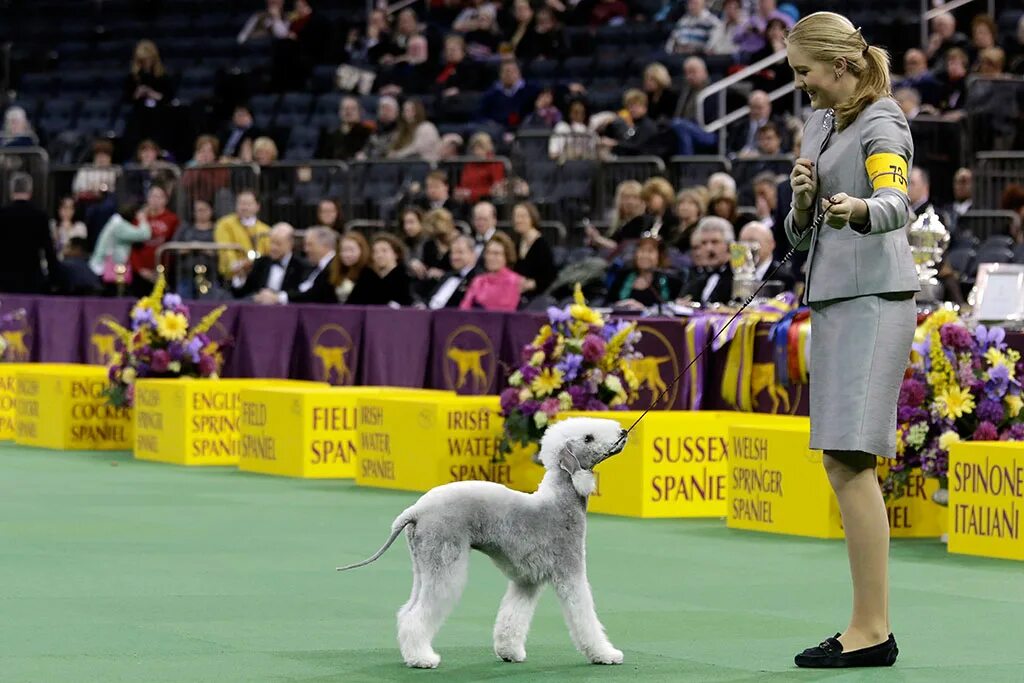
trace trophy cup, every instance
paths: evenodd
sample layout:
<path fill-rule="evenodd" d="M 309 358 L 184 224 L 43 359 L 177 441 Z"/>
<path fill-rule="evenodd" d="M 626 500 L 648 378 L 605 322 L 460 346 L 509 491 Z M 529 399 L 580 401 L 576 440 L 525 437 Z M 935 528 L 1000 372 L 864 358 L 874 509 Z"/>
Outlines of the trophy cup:
<path fill-rule="evenodd" d="M 730 245 L 730 264 L 733 275 L 732 296 L 733 301 L 744 301 L 756 291 L 759 284 L 756 274 L 760 245 L 756 242 L 748 241 L 734 242 Z"/>
<path fill-rule="evenodd" d="M 941 304 L 944 298 L 943 284 L 937 280 L 938 265 L 941 261 L 950 241 L 950 234 L 930 205 L 927 210 L 911 223 L 908 230 L 908 235 L 917 273 L 919 278 L 921 291 L 917 296 L 918 307 L 932 309 Z"/>

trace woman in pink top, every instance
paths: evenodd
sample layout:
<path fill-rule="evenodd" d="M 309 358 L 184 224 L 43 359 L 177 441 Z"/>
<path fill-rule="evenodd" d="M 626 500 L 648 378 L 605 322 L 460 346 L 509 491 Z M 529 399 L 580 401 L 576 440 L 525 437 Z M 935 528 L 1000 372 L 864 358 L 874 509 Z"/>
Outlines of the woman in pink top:
<path fill-rule="evenodd" d="M 471 282 L 468 290 L 460 305 L 461 309 L 483 309 L 493 311 L 515 311 L 519 306 L 524 278 L 510 269 L 516 259 L 515 245 L 509 236 L 498 231 L 487 243 L 483 253 L 485 272 L 475 277 Z"/>

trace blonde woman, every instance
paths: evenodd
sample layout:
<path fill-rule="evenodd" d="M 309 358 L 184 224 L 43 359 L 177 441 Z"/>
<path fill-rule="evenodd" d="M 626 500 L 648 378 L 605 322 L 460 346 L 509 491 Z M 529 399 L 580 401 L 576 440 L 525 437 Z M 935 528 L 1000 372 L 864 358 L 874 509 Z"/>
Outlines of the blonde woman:
<path fill-rule="evenodd" d="M 642 187 L 641 198 L 646 208 L 646 213 L 643 232 L 647 232 L 664 240 L 672 240 L 678 228 L 679 222 L 672 209 L 675 197 L 675 193 L 671 184 L 664 177 L 654 177 L 647 180 Z"/>
<path fill-rule="evenodd" d="M 173 81 L 162 63 L 156 44 L 150 40 L 142 40 L 137 43 L 124 86 L 124 101 L 132 106 L 125 136 L 130 142 L 130 146 L 142 138 L 154 138 L 160 141 L 168 135 L 163 115 L 164 107 L 171 98 Z"/>
<path fill-rule="evenodd" d="M 674 118 L 680 94 L 671 87 L 672 83 L 668 69 L 663 64 L 655 62 L 645 68 L 643 76 L 643 90 L 648 97 L 648 116 L 655 121 L 669 121 Z"/>
<path fill-rule="evenodd" d="M 790 178 L 794 198 L 784 226 L 790 243 L 809 250 L 805 298 L 811 309 L 810 394 L 811 448 L 823 450 L 823 463 L 842 513 L 853 586 L 853 611 L 847 629 L 796 656 L 796 665 L 804 667 L 892 666 L 899 652 L 890 627 L 888 604 L 889 524 L 875 469 L 877 458 L 895 458 L 896 405 L 916 326 L 915 293 L 920 290 L 905 230 L 911 208 L 906 189 L 915 150 L 907 122 L 892 96 L 887 51 L 868 44 L 858 28 L 839 14 L 820 12 L 804 17 L 790 32 L 787 42 L 788 61 L 795 74 L 796 86 L 809 94 L 814 113 L 804 126 L 804 157 L 797 159 Z M 821 228 L 811 231 L 816 216 L 824 214 Z"/>
<path fill-rule="evenodd" d="M 699 221 L 707 212 L 707 196 L 697 188 L 688 188 L 678 192 L 675 209 L 678 220 L 678 235 L 675 241 L 676 246 L 682 251 L 687 252 L 690 247 L 690 239 Z"/>
<path fill-rule="evenodd" d="M 586 226 L 586 236 L 590 245 L 596 249 L 613 251 L 617 249 L 620 241 L 624 239 L 637 238 L 643 233 L 645 205 L 642 198 L 643 187 L 639 181 L 628 180 L 618 184 L 614 205 L 609 223 L 609 236 L 603 235 L 595 226 Z"/>

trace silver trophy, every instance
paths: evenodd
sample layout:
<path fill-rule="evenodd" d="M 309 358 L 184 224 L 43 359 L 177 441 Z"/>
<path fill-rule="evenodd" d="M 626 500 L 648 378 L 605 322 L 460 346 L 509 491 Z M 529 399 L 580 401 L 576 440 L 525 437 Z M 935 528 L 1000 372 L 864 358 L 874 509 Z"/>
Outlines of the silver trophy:
<path fill-rule="evenodd" d="M 917 299 L 919 305 L 932 305 L 941 303 L 944 298 L 944 289 L 942 283 L 937 280 L 938 266 L 941 262 L 950 240 L 949 232 L 931 206 L 911 223 L 908 230 L 908 236 L 921 289 Z"/>
<path fill-rule="evenodd" d="M 756 275 L 760 247 L 759 243 L 750 241 L 737 242 L 730 244 L 730 266 L 733 274 L 732 297 L 733 301 L 744 301 L 754 293 L 760 283 Z"/>

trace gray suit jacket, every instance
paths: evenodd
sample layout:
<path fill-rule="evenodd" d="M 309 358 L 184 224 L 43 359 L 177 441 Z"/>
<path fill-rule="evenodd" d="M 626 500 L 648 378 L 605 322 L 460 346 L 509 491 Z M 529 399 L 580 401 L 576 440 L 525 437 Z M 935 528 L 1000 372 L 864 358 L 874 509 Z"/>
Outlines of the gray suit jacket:
<path fill-rule="evenodd" d="M 913 159 L 914 146 L 908 123 L 895 101 L 889 98 L 882 98 L 869 106 L 844 130 L 834 132 L 825 150 L 818 156 L 827 131 L 823 127 L 825 110 L 815 111 L 805 125 L 801 155 L 814 161 L 819 186 L 817 202 L 840 192 L 865 200 L 869 210 L 869 222 L 856 230 L 848 224 L 839 230 L 823 223 L 817 234 L 807 236 L 796 227 L 792 209 L 787 216 L 784 225 L 788 240 L 795 245 L 802 241 L 801 250 L 810 249 L 807 265 L 807 282 L 804 299 L 809 303 L 867 295 L 919 291 L 920 287 L 906 231 L 910 210 L 906 189 L 906 179 L 902 179 L 902 192 L 889 186 L 874 191 L 865 166 L 868 157 L 881 153 L 894 153 L 906 160 L 908 178 Z"/>

